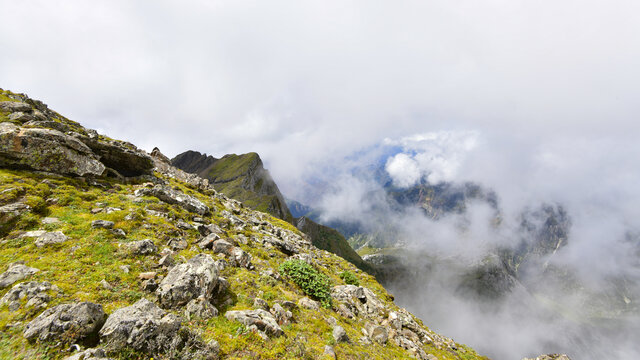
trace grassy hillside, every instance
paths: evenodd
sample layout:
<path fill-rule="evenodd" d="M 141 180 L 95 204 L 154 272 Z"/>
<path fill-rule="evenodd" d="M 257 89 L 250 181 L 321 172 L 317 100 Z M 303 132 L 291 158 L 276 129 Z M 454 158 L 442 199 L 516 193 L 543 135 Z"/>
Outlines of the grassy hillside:
<path fill-rule="evenodd" d="M 78 351 L 90 347 L 104 347 L 110 359 L 315 359 L 330 358 L 351 359 L 398 359 L 414 357 L 425 359 L 484 359 L 471 349 L 431 331 L 419 320 L 393 303 L 393 297 L 373 278 L 342 258 L 313 246 L 307 236 L 285 221 L 251 209 L 219 193 L 195 176 L 184 173 L 156 159 L 154 174 L 130 178 L 115 176 L 107 170 L 100 176 L 71 176 L 44 171 L 20 170 L 0 166 L 0 296 L 0 359 L 64 359 Z M 42 317 L 67 305 L 84 301 L 96 304 L 107 314 L 107 324 L 123 310 L 143 302 L 144 298 L 165 317 L 154 323 L 139 317 L 152 316 L 150 312 L 136 315 L 122 323 L 121 331 L 133 331 L 126 342 L 113 342 L 101 332 L 85 336 L 81 327 L 63 325 L 73 320 L 74 316 Z M 204 268 L 207 277 L 198 277 L 198 291 L 212 280 L 217 281 L 215 296 L 192 297 L 188 305 L 166 306 L 162 289 L 179 283 L 175 278 L 189 273 L 179 273 L 196 258 L 215 259 L 215 268 Z M 33 329 L 38 321 L 52 321 L 45 329 L 52 337 L 27 340 L 25 330 Z M 73 142 L 69 135 L 43 128 L 50 123 L 34 122 L 29 125 L 44 130 L 39 133 Z M 262 319 L 251 324 L 234 316 L 246 310 L 261 311 Z M 22 278 L 11 278 L 13 269 L 20 266 L 34 269 Z M 194 301 L 204 303 L 212 311 L 195 313 L 189 307 Z M 8 135 L 28 133 L 22 122 L 18 133 L 14 125 L 5 128 L 0 126 Z M 151 342 L 134 342 L 131 337 L 147 334 L 158 347 L 151 347 Z M 35 284 L 40 288 L 12 298 L 16 291 Z M 265 330 L 265 323 L 274 323 L 275 332 Z M 20 166 L 54 165 L 25 163 Z M 176 292 L 175 297 L 185 296 L 186 292 Z"/>

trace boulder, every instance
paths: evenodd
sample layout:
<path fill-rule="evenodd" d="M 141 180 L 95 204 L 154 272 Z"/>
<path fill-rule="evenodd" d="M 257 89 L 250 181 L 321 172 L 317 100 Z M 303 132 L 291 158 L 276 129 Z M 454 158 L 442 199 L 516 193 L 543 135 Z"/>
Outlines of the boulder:
<path fill-rule="evenodd" d="M 155 254 L 158 250 L 157 246 L 155 245 L 153 241 L 149 239 L 134 241 L 123 245 L 133 254 L 136 255 L 148 255 Z"/>
<path fill-rule="evenodd" d="M 54 232 L 46 232 L 36 238 L 35 243 L 36 247 L 42 247 L 48 245 L 62 243 L 69 238 L 62 233 L 63 232 L 58 231 Z"/>
<path fill-rule="evenodd" d="M 194 197 L 185 194 L 180 191 L 171 188 L 167 186 L 157 185 L 152 188 L 143 188 L 135 191 L 135 196 L 143 196 L 148 195 L 157 197 L 160 200 L 169 204 L 179 205 L 188 211 L 196 213 L 203 216 L 209 214 L 210 212 L 209 208 L 199 200 Z"/>
<path fill-rule="evenodd" d="M 187 305 L 185 311 L 185 315 L 189 320 L 194 317 L 197 317 L 201 319 L 208 319 L 214 317 L 218 315 L 218 311 L 206 298 L 200 297 L 190 301 Z"/>
<path fill-rule="evenodd" d="M 0 289 L 3 289 L 11 285 L 16 282 L 24 279 L 34 274 L 41 270 L 29 267 L 21 263 L 12 263 L 4 273 L 0 274 Z"/>
<path fill-rule="evenodd" d="M 91 222 L 91 227 L 95 229 L 96 228 L 112 229 L 114 226 L 115 225 L 114 222 L 105 220 L 95 220 Z"/>
<path fill-rule="evenodd" d="M 210 249 L 214 246 L 214 242 L 221 238 L 216 234 L 210 234 L 198 241 L 198 247 L 202 249 Z"/>
<path fill-rule="evenodd" d="M 171 238 L 167 244 L 167 246 L 173 250 L 177 251 L 185 249 L 189 246 L 186 240 L 182 238 L 173 238 L 172 240 Z"/>
<path fill-rule="evenodd" d="M 13 113 L 14 112 L 31 112 L 32 110 L 31 106 L 28 104 L 23 102 L 5 101 L 1 101 L 0 104 L 0 110 L 7 112 Z"/>
<path fill-rule="evenodd" d="M 101 341 L 108 350 L 121 350 L 127 348 L 151 354 L 161 353 L 168 350 L 172 342 L 177 335 L 181 325 L 180 318 L 172 314 L 168 314 L 153 303 L 143 298 L 131 306 L 118 309 L 111 314 L 99 333 Z"/>
<path fill-rule="evenodd" d="M 251 263 L 251 255 L 246 252 L 238 247 L 233 247 L 230 252 L 229 256 L 229 260 L 232 266 L 243 267 L 248 269 L 252 269 L 254 267 Z"/>
<path fill-rule="evenodd" d="M 160 284 L 156 292 L 161 307 L 166 308 L 174 308 L 186 305 L 190 300 L 202 297 L 210 302 L 213 299 L 219 279 L 219 273 L 215 262 L 211 256 L 207 254 L 198 254 L 185 263 L 174 266 Z"/>
<path fill-rule="evenodd" d="M 319 310 L 320 308 L 320 303 L 311 299 L 307 297 L 304 297 L 299 300 L 298 299 L 298 304 L 300 307 L 312 310 Z"/>
<path fill-rule="evenodd" d="M 373 323 L 367 323 L 365 326 L 365 330 L 368 336 L 371 340 L 383 345 L 388 341 L 389 335 L 387 329 L 383 326 L 377 325 Z"/>
<path fill-rule="evenodd" d="M 270 336 L 278 337 L 284 334 L 284 331 L 281 329 L 273 315 L 266 311 L 261 309 L 251 310 L 229 311 L 225 312 L 225 317 L 229 320 L 239 322 L 248 327 L 254 327 L 258 330 L 263 332 Z"/>
<path fill-rule="evenodd" d="M 84 144 L 73 137 L 56 130 L 37 128 L 22 128 L 10 123 L 0 123 L 0 166 L 4 167 L 21 168 L 44 171 L 66 175 L 75 175 L 80 176 L 95 175 L 99 176 L 104 172 L 105 167 L 94 153 Z"/>
<path fill-rule="evenodd" d="M 97 333 L 105 322 L 107 316 L 104 312 L 101 305 L 88 302 L 80 302 L 78 303 L 63 304 L 46 310 L 27 325 L 23 334 L 25 338 L 31 341 L 36 340 L 42 341 L 59 340 L 65 342 L 94 342 L 97 338 Z"/>
<path fill-rule="evenodd" d="M 340 326 L 335 326 L 333 329 L 332 334 L 335 341 L 339 343 L 340 342 L 349 342 L 349 339 L 346 332 L 344 328 Z"/>
<path fill-rule="evenodd" d="M 221 239 L 219 240 L 215 240 L 212 244 L 211 248 L 214 253 L 221 253 L 226 255 L 230 255 L 232 250 L 234 246 L 226 240 Z M 205 239 L 209 238 L 213 236 L 218 236 L 214 234 L 209 234 Z"/>

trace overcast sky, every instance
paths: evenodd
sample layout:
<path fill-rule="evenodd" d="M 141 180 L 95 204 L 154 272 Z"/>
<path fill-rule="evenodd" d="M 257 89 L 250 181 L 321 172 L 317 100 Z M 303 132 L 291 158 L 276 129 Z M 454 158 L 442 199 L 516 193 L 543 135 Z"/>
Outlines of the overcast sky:
<path fill-rule="evenodd" d="M 575 158 L 561 159 L 566 154 L 585 160 L 571 144 L 591 150 L 591 144 L 614 144 L 637 155 L 640 78 L 640 2 L 631 0 L 529 1 L 514 0 L 406 1 L 73 1 L 0 1 L 4 15 L 0 27 L 0 87 L 31 95 L 72 119 L 111 136 L 128 140 L 149 151 L 157 145 L 170 157 L 190 148 L 218 156 L 228 153 L 259 152 L 284 190 L 290 192 L 296 179 L 328 161 L 333 161 L 369 145 L 433 132 L 476 133 L 474 149 L 485 150 L 455 159 L 459 168 L 472 159 L 483 166 L 459 171 L 469 176 L 495 177 L 522 176 L 532 158 L 548 162 L 567 161 L 573 165 Z M 601 161 L 609 162 L 611 157 L 599 153 Z M 419 164 L 434 165 L 424 158 Z"/>

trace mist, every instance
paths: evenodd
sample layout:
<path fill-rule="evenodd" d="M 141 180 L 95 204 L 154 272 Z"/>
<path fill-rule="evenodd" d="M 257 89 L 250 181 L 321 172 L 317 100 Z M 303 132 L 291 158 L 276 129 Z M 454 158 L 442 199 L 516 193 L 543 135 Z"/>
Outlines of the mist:
<path fill-rule="evenodd" d="M 640 174 L 631 163 L 635 153 L 632 143 L 599 138 L 565 139 L 564 144 L 554 140 L 534 145 L 505 148 L 503 143 L 490 141 L 483 131 L 418 133 L 394 140 L 386 139 L 370 152 L 378 156 L 374 162 L 365 155 L 359 165 L 351 161 L 340 176 L 332 177 L 332 186 L 315 204 L 322 212 L 322 222 L 349 221 L 360 224 L 362 231 L 389 237 L 385 247 L 396 248 L 403 264 L 402 274 L 383 279 L 384 285 L 395 295 L 397 303 L 415 313 L 435 330 L 473 347 L 494 359 L 519 359 L 546 353 L 567 353 L 575 359 L 634 359 L 640 357 L 640 349 L 634 337 L 640 327 L 638 302 L 640 298 L 640 243 L 636 234 L 640 224 L 635 205 L 640 198 L 637 186 Z M 483 195 L 465 198 L 465 209 L 441 213 L 435 218 L 417 204 L 400 207 L 388 194 L 419 184 L 458 184 L 458 190 L 468 181 L 483 188 Z M 484 275 L 486 269 L 504 271 L 505 279 L 491 279 L 488 287 L 497 286 L 502 294 L 488 297 L 469 290 L 469 277 Z M 517 269 L 517 276 L 504 262 L 504 253 L 521 251 L 526 246 L 533 248 Z M 542 239 L 554 230 L 560 244 L 544 251 Z M 361 169 L 382 168 L 388 179 L 380 180 L 380 173 L 354 170 L 353 165 Z M 559 225 L 548 225 L 550 213 Z M 484 278 L 470 287 L 487 285 Z M 384 147 L 397 147 L 385 152 Z"/>

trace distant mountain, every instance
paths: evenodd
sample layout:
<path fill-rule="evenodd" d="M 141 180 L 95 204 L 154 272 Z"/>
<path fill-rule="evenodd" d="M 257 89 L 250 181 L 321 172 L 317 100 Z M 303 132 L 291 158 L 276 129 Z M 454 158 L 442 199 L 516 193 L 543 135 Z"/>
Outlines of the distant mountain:
<path fill-rule="evenodd" d="M 172 165 L 184 171 L 196 174 L 203 178 L 208 179 L 215 189 L 232 198 L 239 200 L 256 210 L 269 213 L 288 222 L 292 222 L 293 218 L 280 191 L 268 172 L 264 167 L 259 155 L 254 152 L 240 155 L 232 154 L 226 155 L 219 159 L 194 151 L 187 151 L 177 156 L 171 160 Z"/>
<path fill-rule="evenodd" d="M 373 274 L 374 266 L 365 262 L 349 245 L 345 238 L 335 230 L 329 227 L 318 224 L 312 220 L 303 216 L 308 213 L 303 205 L 297 202 L 293 204 L 296 216 L 291 213 L 285 201 L 276 184 L 264 167 L 259 155 L 255 153 L 250 153 L 239 155 L 232 154 L 226 155 L 219 159 L 194 151 L 187 151 L 172 159 L 172 165 L 182 170 L 196 174 L 209 180 L 215 189 L 230 197 L 241 201 L 246 205 L 256 210 L 269 213 L 292 224 L 309 236 L 313 244 L 318 248 L 329 251 L 349 261 L 363 270 Z"/>

